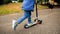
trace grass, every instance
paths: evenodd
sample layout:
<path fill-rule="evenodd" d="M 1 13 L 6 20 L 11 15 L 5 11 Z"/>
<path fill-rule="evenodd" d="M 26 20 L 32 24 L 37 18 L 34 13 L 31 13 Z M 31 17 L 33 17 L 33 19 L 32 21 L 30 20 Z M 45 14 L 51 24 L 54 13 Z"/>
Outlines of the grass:
<path fill-rule="evenodd" d="M 21 8 L 21 4 L 23 3 L 8 3 L 10 4 L 0 5 L 0 15 L 12 14 L 13 13 L 18 13 L 22 11 Z"/>
<path fill-rule="evenodd" d="M 12 3 L 1 5 L 0 6 L 0 15 L 12 14 L 13 13 L 18 13 L 22 12 L 21 6 L 22 8 L 22 3 L 20 2 L 18 3 Z M 38 5 L 38 10 L 45 8 L 47 7 L 45 6 Z M 34 10 L 35 10 L 35 9 L 34 8 Z"/>

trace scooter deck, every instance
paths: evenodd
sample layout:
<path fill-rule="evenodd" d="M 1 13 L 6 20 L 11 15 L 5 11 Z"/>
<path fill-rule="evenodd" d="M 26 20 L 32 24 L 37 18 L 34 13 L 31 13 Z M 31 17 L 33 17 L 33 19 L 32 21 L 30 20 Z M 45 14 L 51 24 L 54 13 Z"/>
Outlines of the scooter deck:
<path fill-rule="evenodd" d="M 37 20 L 35 21 L 36 23 L 28 27 L 27 26 L 26 28 L 27 24 L 24 25 L 24 28 L 27 29 L 38 24 L 42 24 L 42 20 Z"/>
<path fill-rule="evenodd" d="M 27 29 L 32 27 L 38 24 L 33 24 L 32 26 L 26 27 L 26 25 L 24 25 L 24 28 Z"/>

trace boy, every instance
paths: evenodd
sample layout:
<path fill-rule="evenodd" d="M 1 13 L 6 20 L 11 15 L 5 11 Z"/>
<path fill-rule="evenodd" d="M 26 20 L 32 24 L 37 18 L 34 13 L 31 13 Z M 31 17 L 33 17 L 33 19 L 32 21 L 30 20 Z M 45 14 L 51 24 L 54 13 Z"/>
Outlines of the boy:
<path fill-rule="evenodd" d="M 24 16 L 23 16 L 17 20 L 13 20 L 12 24 L 12 28 L 15 30 L 18 24 L 19 24 L 27 18 L 28 18 L 28 22 L 26 26 L 27 27 L 32 26 L 34 24 L 31 19 L 31 13 L 34 9 L 34 0 L 23 0 L 22 6 L 22 10 L 24 10 Z"/>

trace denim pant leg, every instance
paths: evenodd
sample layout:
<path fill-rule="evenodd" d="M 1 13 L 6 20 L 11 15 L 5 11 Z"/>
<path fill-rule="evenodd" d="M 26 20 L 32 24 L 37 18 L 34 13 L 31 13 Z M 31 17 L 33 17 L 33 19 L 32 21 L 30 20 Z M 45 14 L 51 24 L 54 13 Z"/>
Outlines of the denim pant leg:
<path fill-rule="evenodd" d="M 23 16 L 17 20 L 18 24 L 19 24 L 25 20 L 27 17 L 28 19 L 29 13 L 30 12 L 24 11 L 24 16 Z"/>
<path fill-rule="evenodd" d="M 28 19 L 28 23 L 32 23 L 31 18 L 31 11 L 29 11 Z"/>

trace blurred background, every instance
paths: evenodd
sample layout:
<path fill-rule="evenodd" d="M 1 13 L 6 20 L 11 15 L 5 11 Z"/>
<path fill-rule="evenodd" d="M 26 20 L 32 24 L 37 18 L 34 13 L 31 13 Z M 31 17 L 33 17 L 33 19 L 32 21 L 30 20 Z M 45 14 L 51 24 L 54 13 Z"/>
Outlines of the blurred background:
<path fill-rule="evenodd" d="M 21 8 L 21 7 L 23 0 L 0 0 L 0 15 L 2 15 L 14 13 L 18 13 L 22 11 Z M 59 6 L 60 8 L 60 0 L 40 0 L 36 1 L 38 2 L 38 10 L 46 8 L 50 8 L 51 9 L 57 6 Z"/>
<path fill-rule="evenodd" d="M 59 5 L 60 3 L 60 1 L 58 0 L 38 0 L 39 5 L 40 4 L 44 4 L 51 3 L 55 5 Z M 13 1 L 18 2 L 22 2 L 24 0 L 0 0 L 0 5 L 3 4 L 10 3 L 11 2 L 15 2 Z"/>

